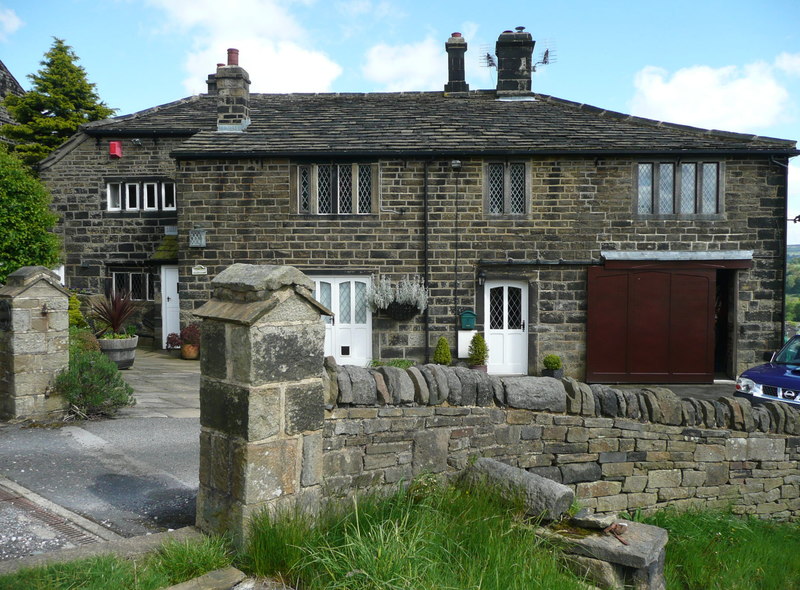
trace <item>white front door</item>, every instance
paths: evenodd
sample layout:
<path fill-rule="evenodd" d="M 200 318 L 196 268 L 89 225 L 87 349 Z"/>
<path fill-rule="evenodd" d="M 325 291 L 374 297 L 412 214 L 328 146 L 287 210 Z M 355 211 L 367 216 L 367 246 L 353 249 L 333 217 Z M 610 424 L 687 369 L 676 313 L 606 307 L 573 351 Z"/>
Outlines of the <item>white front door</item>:
<path fill-rule="evenodd" d="M 528 286 L 525 282 L 487 281 L 484 288 L 484 323 L 485 337 L 489 351 L 487 369 L 489 373 L 509 375 L 528 373 L 528 335 L 527 330 Z"/>
<path fill-rule="evenodd" d="M 162 302 L 161 304 L 162 320 L 162 348 L 166 348 L 166 342 L 167 336 L 171 333 L 180 333 L 180 309 L 178 291 L 178 266 L 162 266 L 160 274 Z"/>
<path fill-rule="evenodd" d="M 332 277 L 314 277 L 316 288 L 315 298 L 336 314 L 333 318 L 326 317 L 325 348 L 325 355 L 334 357 L 338 364 L 366 366 L 372 358 L 371 312 L 367 300 L 367 293 L 370 283 L 370 277 Z"/>

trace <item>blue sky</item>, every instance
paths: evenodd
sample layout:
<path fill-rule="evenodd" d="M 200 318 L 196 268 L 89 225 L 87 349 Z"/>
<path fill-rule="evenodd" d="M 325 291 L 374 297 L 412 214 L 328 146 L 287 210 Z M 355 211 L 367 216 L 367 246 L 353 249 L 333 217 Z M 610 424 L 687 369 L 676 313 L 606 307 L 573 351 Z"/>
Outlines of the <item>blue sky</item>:
<path fill-rule="evenodd" d="M 535 91 L 566 99 L 651 118 L 703 127 L 800 140 L 800 3 L 796 0 L 674 0 L 668 3 L 645 0 L 506 1 L 384 0 L 0 0 L 0 58 L 25 88 L 29 85 L 26 75 L 39 70 L 39 62 L 56 35 L 72 46 L 102 99 L 122 115 L 203 91 L 205 79 L 225 57 L 227 47 L 241 49 L 240 64 L 250 72 L 253 92 L 319 91 L 440 90 L 446 80 L 445 41 L 452 32 L 461 31 L 468 43 L 467 79 L 472 89 L 494 87 L 494 71 L 481 66 L 479 56 L 492 50 L 499 32 L 525 25 L 537 42 L 535 56 L 548 47 L 556 60 L 533 74 Z M 800 215 L 800 157 L 790 165 L 790 216 Z M 800 224 L 790 224 L 789 243 L 800 243 Z"/>

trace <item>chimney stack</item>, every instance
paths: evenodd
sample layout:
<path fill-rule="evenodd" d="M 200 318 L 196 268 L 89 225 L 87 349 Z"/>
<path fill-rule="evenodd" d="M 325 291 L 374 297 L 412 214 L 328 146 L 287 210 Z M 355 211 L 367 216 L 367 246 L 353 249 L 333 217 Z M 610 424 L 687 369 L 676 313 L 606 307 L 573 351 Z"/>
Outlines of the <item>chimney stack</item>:
<path fill-rule="evenodd" d="M 500 35 L 496 44 L 496 55 L 498 59 L 497 69 L 498 74 L 496 91 L 500 95 L 529 94 L 531 90 L 532 56 L 535 43 L 530 33 L 524 31 L 524 27 L 517 27 L 515 31 L 505 31 Z"/>
<path fill-rule="evenodd" d="M 448 56 L 448 76 L 449 80 L 444 87 L 445 93 L 469 92 L 469 86 L 465 80 L 465 53 L 467 49 L 467 44 L 460 32 L 454 32 L 448 40 L 445 45 Z"/>
<path fill-rule="evenodd" d="M 250 81 L 248 73 L 238 65 L 239 49 L 228 49 L 228 65 L 218 65 L 217 71 L 214 78 L 218 98 L 217 107 L 217 130 L 224 132 L 242 132 L 250 123 L 249 92 Z"/>

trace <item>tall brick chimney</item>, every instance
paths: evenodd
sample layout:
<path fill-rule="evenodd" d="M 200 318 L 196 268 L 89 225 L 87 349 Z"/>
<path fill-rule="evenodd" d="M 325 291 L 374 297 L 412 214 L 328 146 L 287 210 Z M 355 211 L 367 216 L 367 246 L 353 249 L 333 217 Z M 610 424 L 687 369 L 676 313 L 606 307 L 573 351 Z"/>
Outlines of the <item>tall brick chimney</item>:
<path fill-rule="evenodd" d="M 239 49 L 228 49 L 227 65 L 218 65 L 214 79 L 216 83 L 216 93 L 218 97 L 217 106 L 217 130 L 223 132 L 242 132 L 250 123 L 249 92 L 250 81 L 248 73 L 238 65 Z"/>
<path fill-rule="evenodd" d="M 445 45 L 448 56 L 448 81 L 443 88 L 446 93 L 469 92 L 469 86 L 465 80 L 465 53 L 467 49 L 467 44 L 460 32 L 454 32 L 448 40 Z"/>
<path fill-rule="evenodd" d="M 530 33 L 524 31 L 524 27 L 517 27 L 515 31 L 505 31 L 500 35 L 496 44 L 496 55 L 498 59 L 497 68 L 498 74 L 496 90 L 498 94 L 527 94 L 531 92 L 532 55 L 535 43 Z"/>

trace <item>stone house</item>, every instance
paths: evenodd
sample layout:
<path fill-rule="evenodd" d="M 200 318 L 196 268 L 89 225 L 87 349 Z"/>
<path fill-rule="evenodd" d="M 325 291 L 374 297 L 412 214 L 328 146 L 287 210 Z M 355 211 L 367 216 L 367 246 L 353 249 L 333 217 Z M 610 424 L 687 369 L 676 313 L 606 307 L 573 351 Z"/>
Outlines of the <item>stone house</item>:
<path fill-rule="evenodd" d="M 0 126 L 7 124 L 14 124 L 16 123 L 2 104 L 3 99 L 12 94 L 18 96 L 22 96 L 25 92 L 23 88 L 1 60 L 0 63 Z M 1 135 L 0 141 L 6 141 Z"/>
<path fill-rule="evenodd" d="M 560 354 L 569 375 L 595 382 L 709 382 L 716 376 L 732 377 L 781 344 L 788 158 L 798 154 L 794 141 L 699 129 L 638 118 L 531 92 L 531 67 L 534 42 L 529 32 L 503 32 L 497 41 L 498 80 L 496 89 L 471 91 L 464 77 L 465 40 L 456 32 L 446 43 L 450 75 L 443 92 L 345 94 L 255 94 L 235 49 L 208 79 L 208 93 L 87 126 L 41 164 L 41 176 L 52 191 L 67 255 L 65 280 L 72 289 L 125 288 L 150 305 L 143 324 L 159 344 L 210 297 L 209 280 L 234 262 L 293 265 L 315 279 L 317 297 L 337 314 L 326 326 L 326 351 L 341 363 L 364 364 L 374 358 L 429 358 L 439 335 L 458 346 L 460 312 L 473 309 L 490 348 L 489 371 L 500 374 L 538 373 L 545 354 Z M 429 287 L 429 307 L 411 320 L 395 320 L 367 306 L 367 291 L 380 275 L 395 280 L 418 274 Z"/>

